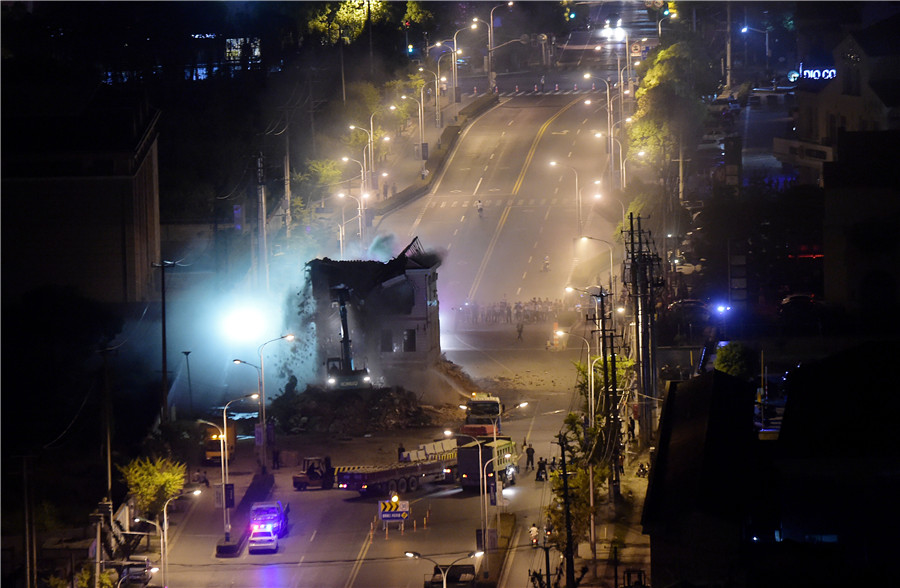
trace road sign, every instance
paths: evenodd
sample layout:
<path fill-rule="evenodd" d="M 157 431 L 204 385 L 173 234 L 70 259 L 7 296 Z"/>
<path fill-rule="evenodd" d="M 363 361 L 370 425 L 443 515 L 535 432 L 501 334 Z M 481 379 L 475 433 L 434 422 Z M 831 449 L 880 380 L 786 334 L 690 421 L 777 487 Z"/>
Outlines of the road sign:
<path fill-rule="evenodd" d="M 402 501 L 394 502 L 390 500 L 381 500 L 379 503 L 379 510 L 381 521 L 402 521 L 408 518 L 410 513 L 410 508 L 409 501 Z"/>

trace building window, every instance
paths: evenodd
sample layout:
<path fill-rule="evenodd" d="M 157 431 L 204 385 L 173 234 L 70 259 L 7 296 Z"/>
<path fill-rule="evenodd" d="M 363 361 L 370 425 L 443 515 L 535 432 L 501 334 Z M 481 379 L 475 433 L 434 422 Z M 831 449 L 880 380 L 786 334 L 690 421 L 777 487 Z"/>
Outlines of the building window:
<path fill-rule="evenodd" d="M 416 329 L 407 329 L 404 331 L 403 342 L 403 352 L 416 352 Z"/>

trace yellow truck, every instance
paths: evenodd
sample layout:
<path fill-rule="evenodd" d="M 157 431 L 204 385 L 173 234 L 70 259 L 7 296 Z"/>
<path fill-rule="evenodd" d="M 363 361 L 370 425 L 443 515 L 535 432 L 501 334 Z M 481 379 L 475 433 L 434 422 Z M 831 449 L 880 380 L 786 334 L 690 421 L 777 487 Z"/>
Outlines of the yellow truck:
<path fill-rule="evenodd" d="M 216 462 L 220 462 L 222 458 L 221 453 L 222 449 L 221 434 L 219 429 L 210 425 L 204 424 L 202 429 L 203 433 L 203 458 L 206 463 Z M 229 463 L 233 460 L 236 442 L 236 423 L 230 422 L 225 430 L 227 438 L 224 443 Z"/>

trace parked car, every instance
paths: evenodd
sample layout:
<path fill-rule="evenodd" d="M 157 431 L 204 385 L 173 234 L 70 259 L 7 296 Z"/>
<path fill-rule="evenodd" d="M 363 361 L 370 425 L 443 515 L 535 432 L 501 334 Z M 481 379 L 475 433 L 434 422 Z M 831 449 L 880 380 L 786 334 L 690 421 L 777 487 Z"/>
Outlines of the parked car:
<path fill-rule="evenodd" d="M 252 532 L 248 541 L 248 552 L 253 553 L 259 551 L 267 551 L 276 552 L 278 548 L 278 539 L 277 534 L 270 530 L 256 530 Z"/>
<path fill-rule="evenodd" d="M 117 586 L 133 588 L 144 587 L 148 586 L 158 568 L 151 565 L 149 561 L 145 560 L 126 564 L 119 571 L 119 582 Z"/>

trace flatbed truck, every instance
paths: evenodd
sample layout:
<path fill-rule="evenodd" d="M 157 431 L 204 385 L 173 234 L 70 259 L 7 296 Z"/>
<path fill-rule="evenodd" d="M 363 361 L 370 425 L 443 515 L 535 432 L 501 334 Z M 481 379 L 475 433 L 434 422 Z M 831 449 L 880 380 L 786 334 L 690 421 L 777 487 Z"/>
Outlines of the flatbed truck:
<path fill-rule="evenodd" d="M 336 485 L 339 489 L 355 491 L 364 494 L 389 495 L 395 493 L 413 492 L 425 483 L 438 483 L 451 482 L 455 479 L 456 463 L 456 453 L 455 440 L 442 440 L 420 446 L 418 450 L 403 453 L 403 460 L 392 464 L 380 465 L 341 466 L 335 468 Z"/>

